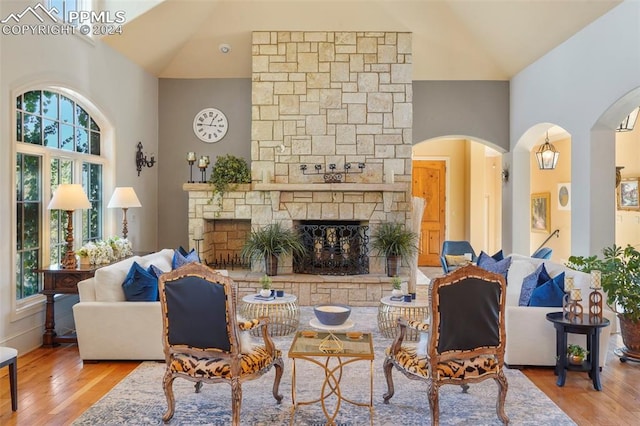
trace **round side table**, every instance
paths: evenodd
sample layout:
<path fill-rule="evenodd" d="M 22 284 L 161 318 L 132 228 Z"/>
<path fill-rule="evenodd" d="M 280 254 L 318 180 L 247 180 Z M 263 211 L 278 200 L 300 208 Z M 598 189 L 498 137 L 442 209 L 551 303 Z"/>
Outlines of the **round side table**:
<path fill-rule="evenodd" d="M 262 317 L 269 317 L 269 334 L 272 336 L 284 336 L 296 331 L 299 324 L 299 308 L 296 295 L 285 293 L 283 297 L 277 297 L 272 300 L 262 300 L 253 295 L 243 296 L 240 308 L 240 314 L 247 319 L 256 319 Z M 251 330 L 252 336 L 261 336 L 261 328 Z"/>
<path fill-rule="evenodd" d="M 398 329 L 397 320 L 400 317 L 410 320 L 424 321 L 428 319 L 429 311 L 429 306 L 428 301 L 421 301 L 413 300 L 409 302 L 391 300 L 391 295 L 381 298 L 378 313 L 378 327 L 383 336 L 389 338 L 395 338 Z M 407 332 L 404 341 L 418 341 L 420 337 L 420 333 L 416 330 L 407 328 Z"/>

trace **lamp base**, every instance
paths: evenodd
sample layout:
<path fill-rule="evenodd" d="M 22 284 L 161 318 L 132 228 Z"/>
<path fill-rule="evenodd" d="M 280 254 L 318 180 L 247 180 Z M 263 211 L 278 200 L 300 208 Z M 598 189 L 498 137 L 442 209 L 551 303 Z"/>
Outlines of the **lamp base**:
<path fill-rule="evenodd" d="M 63 269 L 76 269 L 77 267 L 77 260 L 74 251 L 67 251 L 65 254 L 64 258 L 62 260 L 61 265 Z"/>

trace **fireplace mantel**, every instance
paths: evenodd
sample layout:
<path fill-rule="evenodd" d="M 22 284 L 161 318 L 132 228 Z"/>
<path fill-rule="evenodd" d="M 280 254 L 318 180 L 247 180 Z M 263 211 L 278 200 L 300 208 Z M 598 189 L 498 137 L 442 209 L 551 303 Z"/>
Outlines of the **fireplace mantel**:
<path fill-rule="evenodd" d="M 236 187 L 233 191 L 266 191 L 289 192 L 390 192 L 405 192 L 409 189 L 407 183 L 400 182 L 398 183 L 263 183 L 241 184 Z M 208 183 L 186 183 L 182 185 L 184 191 L 213 191 L 213 186 Z"/>

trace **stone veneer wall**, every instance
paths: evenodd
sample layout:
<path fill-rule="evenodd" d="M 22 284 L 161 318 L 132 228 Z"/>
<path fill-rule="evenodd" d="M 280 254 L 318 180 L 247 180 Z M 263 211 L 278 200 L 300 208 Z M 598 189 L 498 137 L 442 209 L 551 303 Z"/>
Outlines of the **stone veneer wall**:
<path fill-rule="evenodd" d="M 221 205 L 210 202 L 211 192 L 207 184 L 184 184 L 184 190 L 189 192 L 189 225 L 190 239 L 203 230 L 204 246 L 214 242 L 208 221 L 223 219 L 246 219 L 255 227 L 279 221 L 290 227 L 299 220 L 356 220 L 368 224 L 372 230 L 385 220 L 409 223 L 411 206 L 412 87 L 411 34 L 391 32 L 323 32 L 262 31 L 253 33 L 252 58 L 252 129 L 251 154 L 252 184 L 242 186 L 224 195 Z M 389 278 L 374 275 L 384 273 L 383 258 L 372 256 L 370 260 L 371 277 L 335 278 L 293 276 L 285 278 L 284 286 L 302 286 L 296 292 L 304 303 L 318 303 L 324 301 L 359 304 L 376 304 Z M 299 168 L 304 163 L 312 170 L 315 164 L 327 165 L 334 162 L 340 171 L 346 162 L 364 162 L 366 166 L 362 174 L 349 174 L 343 183 L 322 184 L 322 175 L 304 175 Z M 239 280 L 240 287 L 249 292 L 256 288 L 259 274 L 250 275 Z M 279 274 L 291 274 L 291 258 L 280 262 Z M 257 272 L 261 265 L 253 265 Z"/>

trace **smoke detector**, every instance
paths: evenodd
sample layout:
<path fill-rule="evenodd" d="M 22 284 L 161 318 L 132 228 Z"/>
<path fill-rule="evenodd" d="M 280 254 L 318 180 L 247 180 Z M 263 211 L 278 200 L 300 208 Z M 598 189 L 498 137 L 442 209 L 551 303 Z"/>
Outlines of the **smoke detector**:
<path fill-rule="evenodd" d="M 221 53 L 226 54 L 230 52 L 231 51 L 231 47 L 229 44 L 223 43 L 224 44 L 220 44 L 219 47 L 218 47 Z"/>

